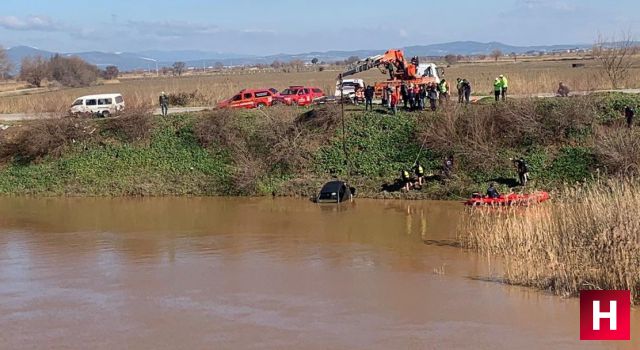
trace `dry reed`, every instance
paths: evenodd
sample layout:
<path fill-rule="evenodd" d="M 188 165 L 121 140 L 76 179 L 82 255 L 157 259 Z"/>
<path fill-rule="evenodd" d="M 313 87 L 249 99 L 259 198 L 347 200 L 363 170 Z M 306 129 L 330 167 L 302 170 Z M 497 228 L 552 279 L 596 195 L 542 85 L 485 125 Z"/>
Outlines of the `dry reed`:
<path fill-rule="evenodd" d="M 529 286 L 551 291 L 559 295 L 574 296 L 582 289 L 614 289 L 631 290 L 635 304 L 640 303 L 640 217 L 637 212 L 640 205 L 640 184 L 630 180 L 619 180 L 605 183 L 599 182 L 591 186 L 568 188 L 550 205 L 521 209 L 512 209 L 505 211 L 491 211 L 473 210 L 461 226 L 459 239 L 463 246 L 485 253 L 504 257 L 505 266 L 503 279 L 506 283 Z"/>

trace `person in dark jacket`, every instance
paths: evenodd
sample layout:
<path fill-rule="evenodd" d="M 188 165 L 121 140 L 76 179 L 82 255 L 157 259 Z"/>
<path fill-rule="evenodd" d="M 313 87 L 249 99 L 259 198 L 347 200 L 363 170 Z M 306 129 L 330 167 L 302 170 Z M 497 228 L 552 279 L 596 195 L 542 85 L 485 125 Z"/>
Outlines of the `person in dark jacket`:
<path fill-rule="evenodd" d="M 444 177 L 449 178 L 451 178 L 452 172 L 453 174 L 454 163 L 454 159 L 453 155 L 450 155 L 444 160 L 443 165 L 443 171 Z"/>
<path fill-rule="evenodd" d="M 168 114 L 168 110 L 169 100 L 165 92 L 163 91 L 159 97 L 159 102 L 161 109 L 162 116 L 167 116 Z"/>
<path fill-rule="evenodd" d="M 630 106 L 626 106 L 624 110 L 625 117 L 628 129 L 633 127 L 633 121 L 635 114 L 635 110 Z"/>
<path fill-rule="evenodd" d="M 400 94 L 402 98 L 405 110 L 406 108 L 407 110 L 409 102 L 408 97 L 408 88 L 406 84 L 404 83 L 403 83 L 400 88 Z"/>
<path fill-rule="evenodd" d="M 489 187 L 487 190 L 487 197 L 494 199 L 500 197 L 500 195 L 496 188 L 495 187 L 494 183 L 490 183 Z"/>
<path fill-rule="evenodd" d="M 429 100 L 430 104 L 430 107 L 431 111 L 436 111 L 437 107 L 437 98 L 438 100 L 437 86 L 433 83 L 429 83 L 427 86 L 427 96 Z"/>
<path fill-rule="evenodd" d="M 529 175 L 528 165 L 527 165 L 525 160 L 522 157 L 518 159 L 511 159 L 515 166 L 518 174 L 518 178 L 521 185 L 524 186 L 527 184 Z"/>
<path fill-rule="evenodd" d="M 421 85 L 419 89 L 419 108 L 420 110 L 424 110 L 425 109 L 425 105 L 427 94 L 426 89 L 424 85 Z"/>
<path fill-rule="evenodd" d="M 467 79 L 463 79 L 461 83 L 462 88 L 464 97 L 464 100 L 465 104 L 469 104 L 470 102 L 470 97 L 472 90 L 471 84 L 470 83 Z"/>
<path fill-rule="evenodd" d="M 372 103 L 375 94 L 375 90 L 372 86 L 368 85 L 365 89 L 364 93 L 365 101 L 365 110 L 369 110 L 369 107 L 373 112 L 373 101 Z"/>
<path fill-rule="evenodd" d="M 411 86 L 407 88 L 407 98 L 409 105 L 410 110 L 413 110 L 415 106 L 415 100 L 414 91 L 412 86 Z M 406 107 L 406 101 L 405 103 L 405 109 Z"/>

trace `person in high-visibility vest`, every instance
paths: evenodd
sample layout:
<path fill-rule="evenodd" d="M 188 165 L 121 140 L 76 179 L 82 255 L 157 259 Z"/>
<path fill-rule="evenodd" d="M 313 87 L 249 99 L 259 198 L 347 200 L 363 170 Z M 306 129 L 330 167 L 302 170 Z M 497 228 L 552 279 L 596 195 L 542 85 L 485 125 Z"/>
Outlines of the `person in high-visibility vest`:
<path fill-rule="evenodd" d="M 418 183 L 421 187 L 423 185 L 425 174 L 425 170 L 423 166 L 418 162 L 417 161 L 413 168 L 415 176 L 417 177 Z"/>
<path fill-rule="evenodd" d="M 507 76 L 501 75 L 499 77 L 500 79 L 502 91 L 501 92 L 503 102 L 506 99 L 508 87 L 508 81 L 506 77 Z"/>
<path fill-rule="evenodd" d="M 500 100 L 500 98 L 502 91 L 502 83 L 500 79 L 501 78 L 496 77 L 494 81 L 494 90 L 495 100 L 496 102 Z"/>
<path fill-rule="evenodd" d="M 438 90 L 440 94 L 439 96 L 440 98 L 441 103 L 444 101 L 448 101 L 450 95 L 449 90 L 450 92 L 450 86 L 448 82 L 443 78 L 438 85 Z"/>
<path fill-rule="evenodd" d="M 410 191 L 412 183 L 411 182 L 411 177 L 409 171 L 403 169 L 400 174 L 403 187 L 407 192 Z"/>

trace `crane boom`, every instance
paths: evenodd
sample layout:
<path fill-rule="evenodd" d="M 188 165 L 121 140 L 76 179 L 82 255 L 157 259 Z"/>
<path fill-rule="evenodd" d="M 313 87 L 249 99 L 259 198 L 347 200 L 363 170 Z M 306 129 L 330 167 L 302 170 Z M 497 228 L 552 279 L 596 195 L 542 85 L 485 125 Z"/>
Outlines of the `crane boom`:
<path fill-rule="evenodd" d="M 342 78 L 362 72 L 374 68 L 387 69 L 393 66 L 393 79 L 408 80 L 416 78 L 417 66 L 414 62 L 409 63 L 405 59 L 403 50 L 390 49 L 382 55 L 373 56 L 357 62 L 352 66 L 340 75 Z"/>

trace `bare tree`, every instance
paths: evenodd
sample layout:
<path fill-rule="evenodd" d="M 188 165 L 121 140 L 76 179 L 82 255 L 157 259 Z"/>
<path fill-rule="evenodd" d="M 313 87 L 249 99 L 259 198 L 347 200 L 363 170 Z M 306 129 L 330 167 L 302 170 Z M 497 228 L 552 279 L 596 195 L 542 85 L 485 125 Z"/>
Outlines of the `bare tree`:
<path fill-rule="evenodd" d="M 513 57 L 514 62 L 518 61 L 517 60 L 517 54 L 515 52 L 511 52 L 509 55 L 512 59 Z"/>
<path fill-rule="evenodd" d="M 67 57 L 56 54 L 49 59 L 48 66 L 49 75 L 51 79 L 56 81 L 63 86 L 70 87 L 85 87 L 95 83 L 100 73 L 99 69 L 94 65 L 88 63 L 79 57 L 75 56 Z"/>
<path fill-rule="evenodd" d="M 22 59 L 19 78 L 24 81 L 28 82 L 28 83 L 37 87 L 41 87 L 42 81 L 49 77 L 49 63 L 41 56 L 32 57 L 26 57 Z"/>
<path fill-rule="evenodd" d="M 345 64 L 349 65 L 355 63 L 359 61 L 361 59 L 357 56 L 350 56 L 345 60 Z"/>
<path fill-rule="evenodd" d="M 119 74 L 119 70 L 117 66 L 116 66 L 111 65 L 106 67 L 104 71 L 101 72 L 102 77 L 107 80 L 110 80 L 118 78 Z"/>
<path fill-rule="evenodd" d="M 11 72 L 13 68 L 13 64 L 12 63 L 9 59 L 4 48 L 0 45 L 0 79 L 6 79 L 7 75 Z"/>
<path fill-rule="evenodd" d="M 497 62 L 499 58 L 503 56 L 503 52 L 499 49 L 495 48 L 490 54 L 490 57 L 495 58 L 493 59 Z"/>
<path fill-rule="evenodd" d="M 458 57 L 455 55 L 451 54 L 447 54 L 444 58 L 444 60 L 448 63 L 446 64 L 452 65 L 458 62 Z"/>
<path fill-rule="evenodd" d="M 599 36 L 593 48 L 593 57 L 598 60 L 602 69 L 610 81 L 613 88 L 619 88 L 621 82 L 627 79 L 629 71 L 633 65 L 632 56 L 638 52 L 638 48 L 635 44 L 630 34 L 624 34 L 620 40 L 616 40 L 615 36 L 609 39 Z"/>
<path fill-rule="evenodd" d="M 186 64 L 187 63 L 178 61 L 179 62 L 175 62 L 172 66 L 174 74 L 175 75 L 181 76 L 184 71 L 186 67 Z"/>

